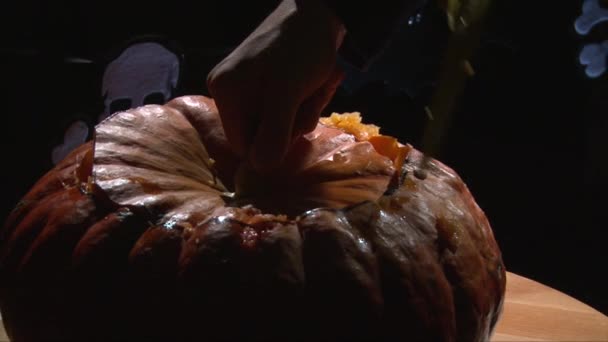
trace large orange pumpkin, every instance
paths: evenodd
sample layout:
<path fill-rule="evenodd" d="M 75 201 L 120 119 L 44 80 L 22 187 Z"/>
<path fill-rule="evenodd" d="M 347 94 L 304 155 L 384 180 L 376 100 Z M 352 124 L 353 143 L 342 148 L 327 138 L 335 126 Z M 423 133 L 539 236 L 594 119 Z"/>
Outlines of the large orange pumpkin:
<path fill-rule="evenodd" d="M 424 158 L 417 150 L 377 134 L 365 137 L 365 128 L 328 121 L 295 143 L 284 166 L 269 176 L 258 176 L 242 164 L 229 150 L 213 100 L 202 97 L 180 97 L 163 106 L 147 106 L 115 114 L 97 126 L 94 140 L 80 147 L 37 182 L 12 213 L 0 235 L 0 307 L 8 335 L 15 341 L 70 340 L 74 341 L 151 340 L 173 341 L 254 340 L 303 341 L 366 340 L 373 341 L 487 341 L 500 314 L 505 290 L 505 269 L 488 221 L 457 173 L 438 161 Z"/>

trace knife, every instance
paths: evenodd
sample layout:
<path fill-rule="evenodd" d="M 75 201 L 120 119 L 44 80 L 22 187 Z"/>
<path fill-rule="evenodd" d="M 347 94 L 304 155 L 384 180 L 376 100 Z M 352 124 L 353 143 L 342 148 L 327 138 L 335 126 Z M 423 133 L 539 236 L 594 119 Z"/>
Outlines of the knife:
<path fill-rule="evenodd" d="M 421 148 L 425 156 L 423 163 L 428 163 L 431 157 L 436 156 L 439 152 L 444 135 L 451 122 L 454 107 L 458 98 L 462 95 L 467 79 L 475 74 L 469 60 L 478 46 L 482 30 L 484 20 L 489 9 L 491 0 L 438 0 L 442 8 L 446 11 L 447 21 L 452 33 L 447 46 L 443 60 L 438 86 L 429 104 L 425 109 L 429 119 L 423 134 Z"/>

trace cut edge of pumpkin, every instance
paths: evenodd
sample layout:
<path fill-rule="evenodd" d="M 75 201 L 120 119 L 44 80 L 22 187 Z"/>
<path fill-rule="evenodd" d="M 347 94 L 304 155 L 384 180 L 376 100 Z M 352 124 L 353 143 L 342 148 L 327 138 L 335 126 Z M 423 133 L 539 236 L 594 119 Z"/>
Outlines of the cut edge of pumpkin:
<path fill-rule="evenodd" d="M 321 117 L 319 121 L 323 125 L 342 130 L 346 133 L 353 135 L 357 141 L 366 141 L 370 143 L 378 153 L 390 159 L 393 163 L 396 172 L 399 174 L 408 155 L 412 148 L 409 144 L 403 145 L 394 137 L 380 134 L 380 127 L 372 124 L 366 124 L 362 122 L 362 117 L 360 112 L 348 112 L 343 114 L 333 113 L 328 117 Z"/>

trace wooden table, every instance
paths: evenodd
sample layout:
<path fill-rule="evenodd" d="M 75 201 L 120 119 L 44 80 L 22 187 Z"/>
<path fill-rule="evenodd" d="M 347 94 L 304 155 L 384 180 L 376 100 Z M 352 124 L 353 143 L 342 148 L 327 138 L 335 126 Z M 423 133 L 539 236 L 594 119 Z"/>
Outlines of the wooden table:
<path fill-rule="evenodd" d="M 560 292 L 534 281 L 512 273 L 507 273 L 507 292 L 504 310 L 491 342 L 518 341 L 608 341 L 608 317 L 579 301 Z M 0 327 L 0 342 L 5 342 L 9 341 L 2 324 Z"/>

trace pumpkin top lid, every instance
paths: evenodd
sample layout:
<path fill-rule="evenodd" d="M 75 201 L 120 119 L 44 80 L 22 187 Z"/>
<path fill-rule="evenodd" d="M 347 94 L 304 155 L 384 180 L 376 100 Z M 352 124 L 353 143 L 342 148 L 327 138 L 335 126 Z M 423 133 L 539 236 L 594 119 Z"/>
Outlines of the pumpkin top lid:
<path fill-rule="evenodd" d="M 399 144 L 394 138 L 382 136 L 376 126 L 362 124 L 359 113 L 338 114 L 322 119 L 314 131 L 303 136 L 294 143 L 282 166 L 270 174 L 258 175 L 245 163 L 240 162 L 219 145 L 227 144 L 215 107 L 211 100 L 203 98 L 185 98 L 180 103 L 161 106 L 151 105 L 113 115 L 97 126 L 92 170 L 94 182 L 104 191 L 108 198 L 119 205 L 142 207 L 162 221 L 186 221 L 195 224 L 226 211 L 225 207 L 254 207 L 267 214 L 284 215 L 293 218 L 309 210 L 322 207 L 341 208 L 366 201 L 376 201 L 385 193 L 406 155 L 409 147 Z M 232 158 L 237 167 L 227 168 L 219 161 Z M 234 180 L 234 195 L 225 184 Z"/>

